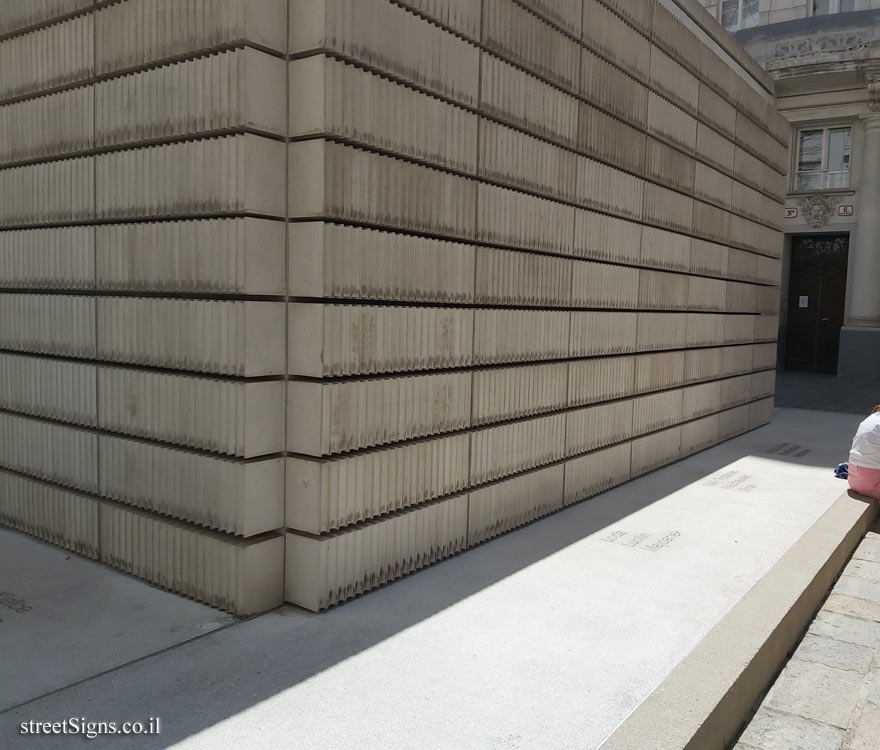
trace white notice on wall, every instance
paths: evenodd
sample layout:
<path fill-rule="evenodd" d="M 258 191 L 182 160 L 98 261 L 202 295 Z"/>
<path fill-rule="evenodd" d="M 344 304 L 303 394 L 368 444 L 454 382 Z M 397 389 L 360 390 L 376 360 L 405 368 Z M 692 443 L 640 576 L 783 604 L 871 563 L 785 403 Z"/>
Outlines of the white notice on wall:
<path fill-rule="evenodd" d="M 808 296 L 799 296 L 799 308 L 808 308 Z"/>

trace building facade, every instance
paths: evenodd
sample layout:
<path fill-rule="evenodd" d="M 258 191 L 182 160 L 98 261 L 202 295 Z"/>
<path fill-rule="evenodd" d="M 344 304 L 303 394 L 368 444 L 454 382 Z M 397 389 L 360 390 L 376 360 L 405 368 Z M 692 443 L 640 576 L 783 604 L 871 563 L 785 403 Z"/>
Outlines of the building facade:
<path fill-rule="evenodd" d="M 789 183 L 784 210 L 785 243 L 780 320 L 780 365 L 789 369 L 829 372 L 858 377 L 880 377 L 880 0 L 701 0 L 706 8 L 774 79 L 778 108 L 793 125 Z"/>

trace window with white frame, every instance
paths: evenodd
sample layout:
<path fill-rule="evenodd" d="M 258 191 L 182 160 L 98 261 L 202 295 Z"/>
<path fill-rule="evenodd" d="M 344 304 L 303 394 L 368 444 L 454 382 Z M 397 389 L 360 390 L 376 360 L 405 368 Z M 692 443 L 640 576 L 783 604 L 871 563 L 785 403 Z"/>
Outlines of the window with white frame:
<path fill-rule="evenodd" d="M 812 0 L 812 14 L 815 16 L 856 11 L 856 0 Z"/>
<path fill-rule="evenodd" d="M 798 133 L 796 167 L 794 185 L 796 191 L 836 189 L 844 189 L 849 187 L 851 152 L 851 126 L 831 126 L 801 129 Z"/>
<path fill-rule="evenodd" d="M 724 28 L 731 32 L 757 26 L 759 21 L 759 0 L 719 0 L 719 19 Z"/>

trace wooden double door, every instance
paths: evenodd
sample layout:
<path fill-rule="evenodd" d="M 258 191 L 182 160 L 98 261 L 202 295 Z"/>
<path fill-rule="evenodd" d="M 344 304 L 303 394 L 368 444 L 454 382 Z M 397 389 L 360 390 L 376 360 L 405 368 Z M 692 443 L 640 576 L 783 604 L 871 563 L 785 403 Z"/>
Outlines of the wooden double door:
<path fill-rule="evenodd" d="M 840 330 L 844 322 L 849 235 L 819 234 L 792 237 L 786 336 L 785 365 L 787 369 L 837 374 Z"/>

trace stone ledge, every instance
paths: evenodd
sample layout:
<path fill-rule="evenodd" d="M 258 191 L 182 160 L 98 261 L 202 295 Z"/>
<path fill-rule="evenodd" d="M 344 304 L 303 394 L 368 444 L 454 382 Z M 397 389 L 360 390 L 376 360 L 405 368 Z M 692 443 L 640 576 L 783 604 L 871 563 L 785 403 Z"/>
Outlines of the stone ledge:
<path fill-rule="evenodd" d="M 660 750 L 728 748 L 754 703 L 779 671 L 836 578 L 877 516 L 877 505 L 847 491 L 835 503 L 724 618 L 652 694 L 604 741 L 600 750 L 625 750 L 636 747 L 649 747 Z M 668 722 L 668 716 L 676 716 L 676 722 Z"/>

